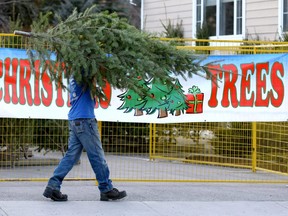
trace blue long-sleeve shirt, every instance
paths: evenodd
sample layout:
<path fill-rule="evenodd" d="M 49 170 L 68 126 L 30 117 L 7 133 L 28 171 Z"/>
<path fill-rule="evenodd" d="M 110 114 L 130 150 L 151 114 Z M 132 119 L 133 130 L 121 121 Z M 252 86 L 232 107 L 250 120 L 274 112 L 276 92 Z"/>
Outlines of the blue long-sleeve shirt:
<path fill-rule="evenodd" d="M 70 100 L 71 108 L 68 114 L 68 120 L 73 120 L 81 118 L 95 118 L 94 108 L 95 106 L 95 99 L 91 98 L 90 90 L 87 86 L 86 90 L 83 86 L 78 85 L 74 78 L 70 78 L 69 82 L 70 96 Z"/>

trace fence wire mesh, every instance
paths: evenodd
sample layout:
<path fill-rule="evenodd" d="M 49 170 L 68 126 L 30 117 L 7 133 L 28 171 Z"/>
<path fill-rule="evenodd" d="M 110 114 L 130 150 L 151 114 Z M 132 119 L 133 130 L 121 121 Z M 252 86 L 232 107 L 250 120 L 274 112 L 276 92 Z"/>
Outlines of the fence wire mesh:
<path fill-rule="evenodd" d="M 191 123 L 161 124 L 106 122 L 98 122 L 102 141 L 110 171 L 112 180 L 117 181 L 150 181 L 205 182 L 258 182 L 277 183 L 288 182 L 287 170 L 288 166 L 287 152 L 288 148 L 287 122 L 261 122 L 257 123 L 245 122 L 201 122 Z M 10 181 L 28 180 L 41 181 L 50 177 L 55 167 L 63 156 L 67 148 L 68 134 L 68 124 L 67 120 L 39 119 L 22 119 L 0 118 L 0 181 Z M 250 54 L 286 52 L 287 43 L 255 41 L 222 41 L 194 40 L 190 39 L 183 42 L 181 49 L 190 49 L 197 53 L 214 54 Z M 74 180 L 95 180 L 95 177 L 85 151 L 66 179 Z M 25 38 L 1 34 L 0 39 L 0 48 L 25 48 Z"/>

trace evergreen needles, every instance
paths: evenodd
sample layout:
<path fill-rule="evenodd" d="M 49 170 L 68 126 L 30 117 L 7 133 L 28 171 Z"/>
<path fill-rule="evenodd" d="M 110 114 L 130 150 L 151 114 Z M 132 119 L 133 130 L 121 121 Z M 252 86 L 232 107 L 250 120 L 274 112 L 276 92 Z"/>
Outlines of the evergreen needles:
<path fill-rule="evenodd" d="M 43 69 L 49 71 L 50 77 L 57 84 L 63 85 L 62 79 L 63 69 L 67 78 L 74 76 L 77 82 L 92 89 L 92 96 L 105 98 L 103 91 L 107 81 L 113 88 L 124 89 L 130 89 L 140 94 L 145 94 L 145 88 L 141 88 L 135 78 L 139 76 L 146 80 L 153 78 L 161 79 L 166 81 L 167 85 L 172 85 L 175 76 L 190 77 L 194 74 L 201 73 L 205 76 L 209 72 L 206 66 L 200 66 L 201 58 L 188 51 L 180 50 L 166 42 L 162 42 L 128 24 L 125 20 L 121 19 L 115 14 L 109 14 L 106 12 L 95 13 L 93 10 L 94 6 L 79 14 L 76 10 L 65 20 L 58 23 L 55 27 L 47 29 L 47 16 L 41 16 L 40 20 L 32 26 L 32 31 L 29 38 L 28 54 L 33 65 L 35 60 L 39 59 L 42 64 Z M 53 53 L 57 55 L 53 60 Z"/>

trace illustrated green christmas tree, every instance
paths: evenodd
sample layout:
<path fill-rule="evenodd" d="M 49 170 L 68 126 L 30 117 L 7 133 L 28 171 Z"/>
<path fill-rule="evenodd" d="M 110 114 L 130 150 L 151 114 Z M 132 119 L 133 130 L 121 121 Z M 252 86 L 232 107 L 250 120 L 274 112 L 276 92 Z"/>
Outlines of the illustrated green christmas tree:
<path fill-rule="evenodd" d="M 155 78 L 149 83 L 151 84 L 150 89 L 149 89 L 147 94 L 148 94 L 145 98 L 146 102 L 144 108 L 143 106 L 143 110 L 145 110 L 147 114 L 152 114 L 156 112 L 158 109 L 158 118 L 163 118 L 168 116 L 168 109 L 169 105 L 168 101 L 170 100 L 170 95 L 171 89 L 172 89 L 170 85 L 167 85 L 167 82 L 162 80 L 163 79 Z"/>
<path fill-rule="evenodd" d="M 139 116 L 143 115 L 143 113 L 142 109 L 147 101 L 144 99 L 145 95 L 141 94 L 141 95 L 133 90 L 129 89 L 127 91 L 117 96 L 123 101 L 123 102 L 121 106 L 117 109 L 121 110 L 125 109 L 124 113 L 127 113 L 133 111 L 131 110 L 135 110 L 134 114 L 135 116 Z M 139 87 L 143 88 L 143 91 L 146 91 L 150 88 L 147 86 L 147 82 L 144 80 L 143 80 L 141 76 L 138 76 L 137 79 L 137 83 Z"/>
<path fill-rule="evenodd" d="M 128 24 L 127 21 L 120 18 L 115 13 L 111 14 L 107 12 L 98 12 L 95 5 L 85 11 L 80 13 L 75 9 L 71 15 L 65 20 L 59 19 L 58 24 L 54 26 L 49 26 L 49 14 L 45 14 L 33 23 L 31 32 L 27 32 L 15 31 L 15 34 L 20 35 L 27 36 L 28 40 L 27 48 L 27 52 L 33 68 L 36 60 L 40 60 L 43 71 L 47 71 L 52 80 L 56 84 L 66 88 L 66 83 L 63 79 L 62 71 L 64 70 L 66 78 L 73 76 L 78 83 L 88 86 L 91 90 L 91 96 L 106 99 L 103 89 L 108 81 L 112 88 L 132 90 L 139 94 L 147 94 L 144 89 L 134 82 L 133 77 L 141 76 L 143 80 L 157 79 L 166 80 L 167 87 L 173 86 L 173 78 L 171 75 L 191 78 L 193 74 L 200 74 L 203 76 L 210 74 L 208 65 L 202 65 L 203 58 L 190 51 L 182 49 L 178 49 L 167 42 L 157 40 L 154 36 L 139 30 L 133 26 Z M 150 112 L 155 109 L 146 109 Z M 133 72 L 130 68 L 134 68 Z M 95 82 L 97 83 L 96 89 Z"/>
<path fill-rule="evenodd" d="M 181 88 L 183 87 L 179 81 L 177 78 L 169 95 L 169 99 L 168 104 L 169 104 L 168 109 L 173 116 L 175 111 L 175 116 L 177 116 L 181 115 L 181 111 L 183 114 L 184 112 L 188 107 L 186 103 L 186 97 L 184 94 L 184 90 Z"/>

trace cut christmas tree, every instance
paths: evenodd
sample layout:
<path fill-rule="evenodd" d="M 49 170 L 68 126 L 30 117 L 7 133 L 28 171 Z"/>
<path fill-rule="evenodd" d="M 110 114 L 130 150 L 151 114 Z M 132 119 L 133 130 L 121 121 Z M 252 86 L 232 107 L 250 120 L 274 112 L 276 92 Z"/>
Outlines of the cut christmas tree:
<path fill-rule="evenodd" d="M 172 88 L 175 76 L 181 76 L 185 78 L 191 78 L 194 73 L 205 77 L 209 71 L 207 65 L 201 65 L 203 58 L 194 54 L 190 51 L 180 50 L 166 42 L 159 41 L 151 35 L 138 30 L 133 26 L 128 24 L 125 20 L 118 17 L 116 13 L 110 14 L 106 12 L 95 12 L 95 5 L 82 13 L 75 11 L 65 20 L 61 21 L 54 27 L 48 27 L 48 14 L 43 16 L 36 22 L 32 26 L 31 32 L 25 32 L 15 31 L 15 34 L 29 37 L 29 42 L 27 46 L 27 52 L 31 61 L 32 67 L 36 60 L 41 62 L 42 70 L 48 72 L 52 80 L 59 86 L 66 87 L 63 81 L 63 73 L 67 79 L 73 76 L 78 83 L 91 89 L 92 96 L 96 96 L 100 98 L 105 98 L 105 94 L 103 90 L 107 82 L 114 88 L 123 89 L 130 89 L 141 95 L 148 94 L 146 87 L 142 89 L 136 77 L 140 77 L 144 80 L 149 80 L 153 78 L 157 80 L 163 80 L 166 84 Z"/>

